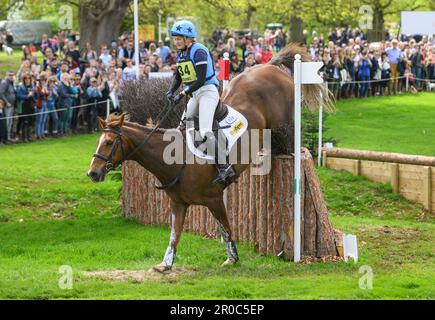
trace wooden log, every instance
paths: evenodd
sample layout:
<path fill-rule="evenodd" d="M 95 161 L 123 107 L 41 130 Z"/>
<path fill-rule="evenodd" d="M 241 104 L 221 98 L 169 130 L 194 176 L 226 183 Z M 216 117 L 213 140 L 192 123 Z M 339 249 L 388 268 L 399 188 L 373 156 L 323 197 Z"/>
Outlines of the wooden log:
<path fill-rule="evenodd" d="M 244 232 L 244 227 L 243 209 L 244 205 L 243 200 L 244 188 L 246 187 L 245 182 L 245 175 L 246 174 L 242 173 L 239 178 L 237 189 L 238 189 L 237 196 L 238 196 L 237 201 L 237 205 L 238 209 L 236 213 L 237 214 L 238 226 L 237 224 L 238 231 L 239 241 L 246 241 L 246 235 Z"/>
<path fill-rule="evenodd" d="M 293 240 L 293 197 L 288 196 L 293 194 L 293 181 L 294 173 L 293 158 L 282 158 L 282 191 L 283 196 L 282 203 L 282 222 L 281 238 L 283 242 L 283 246 L 282 257 L 287 260 L 293 260 L 294 255 Z"/>
<path fill-rule="evenodd" d="M 310 190 L 310 193 L 313 200 L 313 204 L 316 210 L 316 222 L 317 226 L 316 245 L 317 257 L 329 256 L 330 255 L 337 256 L 337 250 L 335 244 L 335 238 L 333 229 L 329 218 L 328 213 L 318 179 L 315 170 L 313 159 L 312 158 L 306 162 L 305 170 Z"/>
<path fill-rule="evenodd" d="M 259 235 L 258 240 L 258 247 L 259 253 L 265 255 L 267 252 L 267 181 L 266 177 L 261 175 L 262 176 L 258 176 L 259 184 L 259 198 L 260 200 L 259 205 L 259 209 L 257 217 L 258 225 L 257 231 L 257 235 Z"/>
<path fill-rule="evenodd" d="M 256 201 L 258 189 L 257 191 L 257 185 L 256 176 L 250 175 L 251 171 L 249 168 L 250 181 L 249 179 L 249 212 L 248 216 L 249 222 L 249 241 L 253 243 L 255 243 L 257 238 L 256 236 L 257 218 L 257 210 Z"/>
<path fill-rule="evenodd" d="M 317 252 L 316 251 L 316 235 L 317 231 L 316 216 L 316 212 L 315 207 L 313 202 L 313 198 L 311 195 L 309 184 L 305 189 L 305 197 L 304 201 L 305 205 L 303 230 L 304 234 L 304 249 L 303 254 L 307 256 L 315 256 Z M 305 169 L 304 174 L 306 177 Z"/>
<path fill-rule="evenodd" d="M 273 169 L 272 173 L 273 177 L 273 212 L 274 216 L 273 229 L 273 254 L 278 255 L 282 250 L 281 232 L 282 218 L 282 196 L 283 198 L 282 189 L 282 172 L 281 161 L 278 159 L 273 159 Z"/>
<path fill-rule="evenodd" d="M 273 179 L 272 174 L 265 175 L 267 187 L 267 213 L 266 211 L 267 217 L 267 238 L 266 251 L 267 255 L 271 255 L 274 254 L 273 250 L 273 246 L 274 240 L 273 242 L 274 233 L 273 235 L 274 228 L 273 221 L 275 214 L 274 215 L 273 204 L 273 183 L 272 185 Z"/>
<path fill-rule="evenodd" d="M 404 164 L 410 164 L 430 166 L 435 166 L 435 157 L 424 156 L 395 153 L 379 152 L 362 150 L 358 150 L 343 148 L 324 148 L 323 151 L 325 151 L 327 156 L 330 157 L 344 158 L 366 160 L 388 162 L 392 162 Z"/>
<path fill-rule="evenodd" d="M 244 172 L 244 174 L 243 185 L 241 186 L 242 190 L 241 205 L 242 213 L 241 211 L 242 217 L 242 222 L 243 220 L 242 226 L 244 238 L 243 241 L 248 242 L 250 241 L 249 224 L 249 209 L 250 187 L 250 176 L 248 172 Z"/>

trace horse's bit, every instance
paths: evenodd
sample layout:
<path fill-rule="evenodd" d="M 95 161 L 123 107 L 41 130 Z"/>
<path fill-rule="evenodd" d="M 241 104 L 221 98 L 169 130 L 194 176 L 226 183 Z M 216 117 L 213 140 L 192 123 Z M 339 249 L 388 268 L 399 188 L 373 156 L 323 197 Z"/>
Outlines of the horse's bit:
<path fill-rule="evenodd" d="M 114 144 L 112 148 L 109 156 L 107 157 L 98 153 L 96 153 L 92 156 L 98 158 L 106 162 L 106 171 L 108 172 L 114 169 L 115 167 L 112 161 L 113 161 L 113 157 L 115 154 L 119 146 L 121 147 L 122 153 L 122 158 L 120 162 L 121 164 L 124 160 L 124 156 L 125 156 L 123 143 L 122 139 L 122 135 L 121 131 L 109 128 L 103 129 L 104 132 L 110 132 L 116 134 L 116 138 Z"/>

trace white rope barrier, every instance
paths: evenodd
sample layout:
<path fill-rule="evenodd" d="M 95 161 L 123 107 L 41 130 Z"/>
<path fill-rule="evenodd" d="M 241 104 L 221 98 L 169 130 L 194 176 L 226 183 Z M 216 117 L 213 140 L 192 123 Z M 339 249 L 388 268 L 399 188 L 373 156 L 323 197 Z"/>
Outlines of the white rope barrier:
<path fill-rule="evenodd" d="M 327 81 L 328 84 L 343 84 L 341 85 L 348 84 L 353 84 L 368 83 L 383 82 L 387 82 L 393 80 L 397 80 L 407 78 L 406 76 L 402 76 L 398 77 L 385 79 L 375 80 L 357 81 L 353 81 L 347 82 L 349 81 L 333 82 Z"/>
<path fill-rule="evenodd" d="M 75 109 L 82 108 L 90 106 L 95 106 L 101 104 L 107 104 L 110 99 L 108 99 L 103 101 L 92 103 L 66 108 L 55 109 L 50 111 L 41 112 L 37 112 L 29 114 L 22 114 L 14 116 L 8 117 L 4 117 L 0 118 L 0 120 L 15 119 L 23 117 L 37 116 L 45 114 L 55 113 L 56 112 L 63 111 L 71 109 Z"/>

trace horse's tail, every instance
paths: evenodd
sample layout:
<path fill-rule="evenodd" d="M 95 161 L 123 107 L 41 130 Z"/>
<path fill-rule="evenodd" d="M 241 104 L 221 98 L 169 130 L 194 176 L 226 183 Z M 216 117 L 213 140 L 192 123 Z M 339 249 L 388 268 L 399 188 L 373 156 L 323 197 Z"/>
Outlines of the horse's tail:
<path fill-rule="evenodd" d="M 333 95 L 324 84 L 308 84 L 302 86 L 302 103 L 312 111 L 317 110 L 322 104 L 326 111 L 333 111 Z M 280 67 L 284 66 L 291 70 L 291 74 L 294 75 L 294 62 L 296 54 L 300 54 L 302 63 L 312 61 L 306 48 L 294 43 L 290 43 L 270 60 L 269 64 Z"/>

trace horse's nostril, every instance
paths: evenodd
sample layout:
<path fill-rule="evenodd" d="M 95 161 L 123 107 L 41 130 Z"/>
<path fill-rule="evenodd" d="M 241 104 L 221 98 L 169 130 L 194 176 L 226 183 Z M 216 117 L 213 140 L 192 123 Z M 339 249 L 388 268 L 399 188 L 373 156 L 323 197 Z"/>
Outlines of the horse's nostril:
<path fill-rule="evenodd" d="M 97 172 L 93 171 L 89 172 L 88 171 L 88 175 L 89 177 L 94 179 L 97 178 L 98 175 Z"/>

